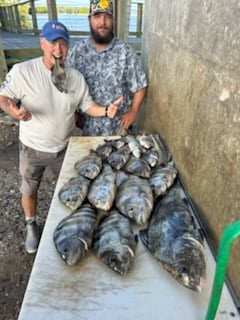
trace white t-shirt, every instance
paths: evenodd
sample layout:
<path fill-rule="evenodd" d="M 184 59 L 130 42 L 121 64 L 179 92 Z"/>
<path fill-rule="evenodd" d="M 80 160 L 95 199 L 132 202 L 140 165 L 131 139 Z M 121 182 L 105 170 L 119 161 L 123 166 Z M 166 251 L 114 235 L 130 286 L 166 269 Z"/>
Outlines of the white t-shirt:
<path fill-rule="evenodd" d="M 32 113 L 32 119 L 28 121 L 20 121 L 19 132 L 19 137 L 23 144 L 37 150 L 45 152 L 58 152 L 65 148 L 69 138 L 75 126 L 75 120 L 74 113 L 76 109 L 80 109 L 84 112 L 91 106 L 93 102 L 89 92 L 88 87 L 81 73 L 73 68 L 67 67 L 65 69 L 67 80 L 67 87 L 68 93 L 63 93 L 58 90 L 52 82 L 51 77 L 51 71 L 45 67 L 41 57 L 17 64 L 15 64 L 7 75 L 5 80 L 0 87 L 0 94 L 8 97 L 20 99 L 23 106 Z"/>

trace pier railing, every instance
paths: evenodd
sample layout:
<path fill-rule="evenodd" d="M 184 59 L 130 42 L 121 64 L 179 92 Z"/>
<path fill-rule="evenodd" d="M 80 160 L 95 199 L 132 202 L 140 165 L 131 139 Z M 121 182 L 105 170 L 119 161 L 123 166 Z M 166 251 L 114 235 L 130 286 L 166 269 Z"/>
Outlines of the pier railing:
<path fill-rule="evenodd" d="M 40 34 L 41 26 L 38 25 L 38 19 L 42 15 L 37 11 L 38 7 L 34 0 L 27 0 L 19 3 L 4 5 L 3 3 L 0 7 L 0 29 L 3 31 L 22 33 Z M 134 37 L 141 38 L 142 34 L 143 16 L 143 3 L 139 3 L 136 1 L 130 1 L 131 8 L 130 9 L 130 17 L 125 17 L 129 19 L 129 27 L 128 36 Z M 74 30 L 72 26 L 65 23 L 71 35 L 80 35 L 84 36 L 89 34 L 89 30 L 81 30 L 81 26 L 78 26 L 78 30 Z M 71 20 L 71 13 L 69 16 L 69 23 Z M 134 10 L 134 16 L 131 16 L 131 14 Z M 86 18 L 87 21 L 87 15 Z"/>

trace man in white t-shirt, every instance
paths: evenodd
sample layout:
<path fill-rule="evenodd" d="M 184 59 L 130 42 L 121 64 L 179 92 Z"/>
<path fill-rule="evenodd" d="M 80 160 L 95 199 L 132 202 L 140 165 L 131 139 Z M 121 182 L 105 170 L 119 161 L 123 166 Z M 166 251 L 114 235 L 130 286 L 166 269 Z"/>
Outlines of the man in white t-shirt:
<path fill-rule="evenodd" d="M 51 168 L 56 177 L 59 173 L 68 141 L 75 126 L 75 111 L 80 110 L 90 116 L 114 118 L 122 98 L 122 96 L 108 106 L 101 106 L 93 102 L 86 83 L 81 73 L 71 67 L 64 67 L 64 62 L 66 58 L 69 46 L 69 36 L 68 31 L 64 25 L 56 20 L 52 20 L 44 24 L 39 41 L 44 56 L 14 65 L 6 77 L 0 88 L 0 105 L 1 109 L 19 121 L 19 152 L 20 158 L 19 167 L 21 178 L 22 205 L 26 220 L 27 234 L 25 244 L 25 248 L 28 253 L 36 253 L 40 237 L 40 229 L 36 222 L 37 200 L 37 193 L 46 165 Z M 62 87 L 57 84 L 57 74 L 59 70 L 64 84 Z M 58 71 L 54 67 L 59 60 Z"/>

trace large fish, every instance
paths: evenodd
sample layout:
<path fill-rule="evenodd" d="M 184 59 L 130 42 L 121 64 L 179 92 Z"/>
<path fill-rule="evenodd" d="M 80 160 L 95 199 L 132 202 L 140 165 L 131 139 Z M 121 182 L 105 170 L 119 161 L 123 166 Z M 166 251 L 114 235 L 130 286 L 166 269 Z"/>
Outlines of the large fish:
<path fill-rule="evenodd" d="M 135 255 L 136 243 L 136 238 L 132 229 L 130 220 L 120 214 L 116 209 L 112 209 L 108 217 L 104 218 L 100 223 L 95 231 L 94 235 L 93 248 L 97 255 L 108 267 L 116 272 L 122 276 L 126 276 L 132 267 Z"/>
<path fill-rule="evenodd" d="M 86 253 L 91 246 L 93 237 L 94 229 L 96 221 L 97 213 L 95 209 L 90 206 L 90 204 L 86 203 L 81 206 L 78 210 L 67 216 L 58 224 L 54 232 L 53 238 L 56 249 L 60 256 L 64 261 L 64 262 L 70 266 L 75 265 L 81 261 L 85 257 Z"/>
<path fill-rule="evenodd" d="M 110 210 L 113 204 L 115 198 L 116 190 L 116 174 L 113 170 L 110 165 L 106 164 L 105 164 L 102 170 L 102 171 L 98 176 L 91 184 L 89 188 L 88 199 L 89 201 L 95 208 L 106 211 Z"/>
<path fill-rule="evenodd" d="M 205 251 L 203 245 L 202 238 L 197 228 L 185 197 L 181 195 L 181 190 L 180 186 L 173 186 L 162 199 L 157 201 L 147 229 L 140 231 L 140 237 L 153 256 L 157 259 L 162 266 L 167 271 L 180 283 L 187 288 L 200 292 L 204 284 L 206 275 L 206 264 Z"/>
<path fill-rule="evenodd" d="M 102 158 L 99 156 L 93 151 L 91 151 L 88 155 L 77 161 L 74 166 L 75 169 L 79 175 L 82 175 L 92 180 L 96 178 L 101 171 L 102 167 Z"/>
<path fill-rule="evenodd" d="M 115 201 L 116 206 L 120 212 L 137 223 L 139 225 L 145 224 L 148 220 L 151 214 L 153 207 L 153 194 L 150 186 L 147 179 L 144 179 L 140 177 L 132 175 L 129 175 L 127 180 L 123 181 L 118 188 L 116 196 Z"/>
<path fill-rule="evenodd" d="M 90 182 L 91 181 L 83 176 L 79 176 L 77 177 L 71 178 L 68 182 L 63 185 L 58 194 L 58 196 L 62 203 L 73 211 L 80 207 L 85 199 L 87 195 Z"/>

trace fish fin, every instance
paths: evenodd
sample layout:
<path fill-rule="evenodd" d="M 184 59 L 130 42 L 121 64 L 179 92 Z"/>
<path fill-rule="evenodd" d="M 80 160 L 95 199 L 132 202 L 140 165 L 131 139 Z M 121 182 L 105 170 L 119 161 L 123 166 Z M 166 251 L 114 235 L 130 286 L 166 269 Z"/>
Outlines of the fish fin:
<path fill-rule="evenodd" d="M 141 239 L 144 245 L 148 248 L 148 230 L 146 229 L 142 230 L 140 230 L 139 233 Z"/>
<path fill-rule="evenodd" d="M 86 241 L 82 238 L 78 239 L 84 244 L 84 247 L 85 251 L 88 251 L 88 245 Z"/>
<path fill-rule="evenodd" d="M 135 257 L 134 251 L 131 249 L 132 248 L 128 246 L 128 245 L 124 246 L 126 247 L 132 257 Z"/>

